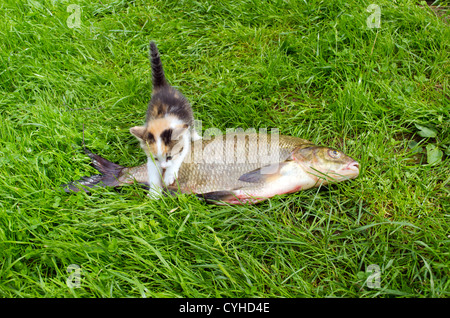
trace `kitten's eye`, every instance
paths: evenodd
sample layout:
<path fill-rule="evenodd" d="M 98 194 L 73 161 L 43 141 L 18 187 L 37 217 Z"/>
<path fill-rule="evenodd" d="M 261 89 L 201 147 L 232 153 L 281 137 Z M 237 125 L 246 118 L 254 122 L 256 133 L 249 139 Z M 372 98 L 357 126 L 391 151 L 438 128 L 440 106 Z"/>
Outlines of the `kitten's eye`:
<path fill-rule="evenodd" d="M 166 160 L 172 160 L 172 156 L 168 156 L 167 155 Z"/>

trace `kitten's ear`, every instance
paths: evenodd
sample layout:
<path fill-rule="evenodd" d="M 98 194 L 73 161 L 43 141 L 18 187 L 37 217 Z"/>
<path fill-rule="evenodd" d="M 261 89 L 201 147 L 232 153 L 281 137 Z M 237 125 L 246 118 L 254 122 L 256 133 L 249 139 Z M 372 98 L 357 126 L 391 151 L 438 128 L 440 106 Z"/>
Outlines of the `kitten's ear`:
<path fill-rule="evenodd" d="M 144 135 L 146 130 L 145 126 L 137 126 L 130 128 L 130 133 L 134 135 L 134 136 L 140 140 L 143 140 Z"/>
<path fill-rule="evenodd" d="M 181 125 L 177 125 L 173 130 L 171 139 L 174 140 L 178 140 L 181 135 L 189 128 L 189 125 L 187 124 L 179 124 Z"/>

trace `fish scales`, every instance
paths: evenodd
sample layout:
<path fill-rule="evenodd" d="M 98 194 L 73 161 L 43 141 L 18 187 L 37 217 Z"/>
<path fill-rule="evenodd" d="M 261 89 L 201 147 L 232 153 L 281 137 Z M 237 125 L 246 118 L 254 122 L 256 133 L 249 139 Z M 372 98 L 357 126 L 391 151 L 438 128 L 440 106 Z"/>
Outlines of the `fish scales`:
<path fill-rule="evenodd" d="M 317 146 L 306 140 L 291 136 L 248 133 L 234 133 L 196 141 L 191 146 L 190 153 L 181 166 L 175 183 L 167 186 L 168 190 L 196 194 L 208 200 L 227 202 L 232 204 L 255 203 L 278 194 L 289 193 L 314 187 L 331 182 L 338 182 L 358 177 L 359 171 L 359 163 L 342 152 L 329 147 Z M 147 164 L 135 167 L 122 167 L 86 150 L 95 168 L 100 171 L 102 175 L 89 177 L 64 185 L 66 191 L 79 191 L 81 185 L 83 190 L 100 186 L 110 186 L 114 187 L 136 182 L 148 185 Z"/>
<path fill-rule="evenodd" d="M 274 135 L 267 134 L 263 137 L 259 134 L 254 133 L 250 134 L 242 134 L 236 133 L 217 136 L 209 140 L 199 140 L 193 143 L 190 156 L 186 158 L 179 171 L 176 185 L 172 186 L 173 189 L 179 188 L 183 192 L 189 192 L 200 193 L 236 189 L 248 186 L 248 182 L 239 181 L 239 177 L 247 172 L 251 171 L 267 164 L 281 162 L 287 159 L 294 149 L 299 147 L 311 145 L 311 142 L 300 138 L 289 136 L 277 136 L 274 141 Z M 276 152 L 272 158 L 266 158 L 265 163 L 262 157 L 269 157 L 268 151 Z M 147 181 L 146 174 L 144 174 L 138 179 L 134 177 L 137 181 Z M 196 144 L 201 145 L 201 152 L 195 154 L 195 149 L 199 149 Z M 129 183 L 129 179 L 125 178 L 122 182 Z M 129 175 L 133 176 L 133 172 L 128 172 Z M 238 157 L 241 153 L 244 157 Z"/>

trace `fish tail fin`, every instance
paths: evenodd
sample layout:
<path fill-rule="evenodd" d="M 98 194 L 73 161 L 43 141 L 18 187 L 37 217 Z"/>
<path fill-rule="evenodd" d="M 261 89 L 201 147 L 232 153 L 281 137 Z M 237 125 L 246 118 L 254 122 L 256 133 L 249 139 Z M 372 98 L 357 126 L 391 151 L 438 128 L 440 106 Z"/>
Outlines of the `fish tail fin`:
<path fill-rule="evenodd" d="M 85 146 L 84 150 L 86 154 L 90 157 L 92 166 L 104 175 L 114 176 L 117 177 L 124 167 L 115 163 L 112 162 L 98 155 L 93 153 L 88 149 Z"/>
<path fill-rule="evenodd" d="M 65 192 L 78 192 L 81 190 L 89 193 L 89 188 L 112 186 L 112 187 L 120 185 L 118 178 L 120 174 L 124 167 L 109 161 L 106 159 L 98 155 L 93 153 L 85 147 L 84 149 L 85 153 L 90 157 L 91 161 L 91 165 L 101 173 L 101 174 L 85 177 L 79 180 L 71 182 L 67 184 L 62 184 L 61 186 Z"/>
<path fill-rule="evenodd" d="M 164 72 L 159 52 L 156 45 L 152 40 L 150 43 L 150 57 L 152 72 L 153 89 L 157 89 L 168 85 Z"/>

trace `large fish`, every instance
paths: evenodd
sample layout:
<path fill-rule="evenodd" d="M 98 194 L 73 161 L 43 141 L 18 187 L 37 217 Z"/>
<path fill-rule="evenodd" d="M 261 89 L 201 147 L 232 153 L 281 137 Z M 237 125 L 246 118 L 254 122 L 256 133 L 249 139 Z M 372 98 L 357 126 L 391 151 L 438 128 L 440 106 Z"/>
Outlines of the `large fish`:
<path fill-rule="evenodd" d="M 359 163 L 342 152 L 338 150 L 322 146 L 317 146 L 306 140 L 289 136 L 250 133 L 246 134 L 234 133 L 215 137 L 209 140 L 200 140 L 193 142 L 190 153 L 180 168 L 176 182 L 166 188 L 172 192 L 191 193 L 218 204 L 225 203 L 235 204 L 254 203 L 267 199 L 275 195 L 296 192 L 332 182 L 338 182 L 358 177 L 359 171 Z M 137 182 L 148 186 L 147 164 L 134 167 L 124 167 L 109 161 L 85 149 L 86 153 L 91 158 L 93 166 L 102 174 L 89 177 L 63 185 L 66 192 L 83 190 L 88 192 L 90 188 L 108 186 L 116 187 Z"/>

